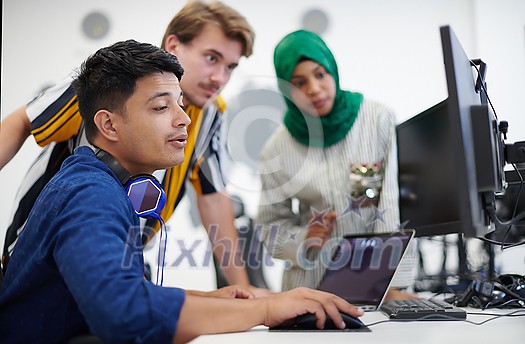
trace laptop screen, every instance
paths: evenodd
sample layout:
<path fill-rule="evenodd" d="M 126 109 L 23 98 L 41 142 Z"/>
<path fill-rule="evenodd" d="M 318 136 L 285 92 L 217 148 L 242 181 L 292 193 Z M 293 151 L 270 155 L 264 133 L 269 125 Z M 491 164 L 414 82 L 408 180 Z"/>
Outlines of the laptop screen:
<path fill-rule="evenodd" d="M 385 295 L 400 261 L 405 252 L 409 242 L 414 234 L 414 230 L 404 230 L 399 232 L 389 233 L 380 233 L 346 236 L 341 239 L 323 277 L 318 289 L 333 293 L 356 305 L 373 305 L 378 307 Z"/>

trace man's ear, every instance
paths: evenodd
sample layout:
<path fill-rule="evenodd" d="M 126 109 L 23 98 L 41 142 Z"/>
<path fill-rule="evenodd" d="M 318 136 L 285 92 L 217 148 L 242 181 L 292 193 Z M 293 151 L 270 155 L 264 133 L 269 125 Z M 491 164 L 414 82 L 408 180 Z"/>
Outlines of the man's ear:
<path fill-rule="evenodd" d="M 174 55 L 178 52 L 178 50 L 182 44 L 178 38 L 175 34 L 171 34 L 166 38 L 164 46 L 166 51 Z"/>
<path fill-rule="evenodd" d="M 118 140 L 117 132 L 114 121 L 117 115 L 107 110 L 99 110 L 94 117 L 94 122 L 97 127 L 99 132 L 101 136 L 108 140 L 113 142 L 117 142 Z"/>

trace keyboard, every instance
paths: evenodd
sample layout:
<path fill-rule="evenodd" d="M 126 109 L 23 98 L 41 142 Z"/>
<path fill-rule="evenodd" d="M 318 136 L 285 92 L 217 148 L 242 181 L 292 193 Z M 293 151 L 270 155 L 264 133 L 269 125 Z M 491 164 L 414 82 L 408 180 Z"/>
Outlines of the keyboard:
<path fill-rule="evenodd" d="M 422 299 L 417 300 L 392 300 L 384 302 L 380 308 L 380 311 L 387 315 L 390 320 L 398 321 L 402 321 L 449 320 L 466 320 L 466 311 L 441 300 L 434 299 L 430 300 Z"/>

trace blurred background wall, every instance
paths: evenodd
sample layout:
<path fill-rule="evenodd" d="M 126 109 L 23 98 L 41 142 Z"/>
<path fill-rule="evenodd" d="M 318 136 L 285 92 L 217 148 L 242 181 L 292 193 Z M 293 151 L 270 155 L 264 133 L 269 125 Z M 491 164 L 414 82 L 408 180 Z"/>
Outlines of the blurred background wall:
<path fill-rule="evenodd" d="M 523 100 L 525 93 L 525 2 L 518 0 L 344 0 L 304 0 L 300 2 L 288 0 L 223 0 L 246 17 L 256 31 L 254 56 L 242 61 L 223 93 L 234 110 L 230 122 L 230 148 L 239 173 L 250 174 L 256 166 L 257 153 L 266 136 L 279 122 L 283 104 L 276 92 L 272 58 L 274 45 L 286 34 L 299 28 L 308 28 L 322 35 L 338 61 L 342 88 L 362 92 L 365 96 L 385 103 L 395 111 L 400 123 L 447 97 L 439 31 L 440 25 L 451 25 L 470 58 L 482 58 L 488 65 L 487 78 L 489 93 L 500 119 L 506 119 L 510 122 L 509 142 L 525 140 L 525 121 Z M 91 53 L 116 41 L 130 38 L 159 45 L 165 29 L 172 17 L 186 2 L 175 0 L 76 0 L 3 0 L 2 16 L 1 114 L 2 118 L 37 95 L 39 91 L 65 76 Z M 18 155 L 0 172 L 0 244 L 2 248 L 9 215 L 13 209 L 12 200 L 28 167 L 40 150 L 30 137 Z M 523 274 L 525 269 L 523 247 L 502 256 L 502 264 Z M 244 180 L 253 186 L 252 175 L 233 186 L 236 191 L 247 193 L 248 213 L 254 215 L 257 191 L 244 187 Z M 183 204 L 172 222 L 185 229 L 189 205 Z M 203 268 L 192 270 L 196 275 L 209 276 L 209 271 Z M 243 101 L 251 96 L 246 90 L 257 90 L 253 103 Z M 271 123 L 265 127 L 254 125 L 261 118 Z M 249 136 L 250 130 L 259 134 Z M 186 280 L 194 281 L 189 274 Z"/>

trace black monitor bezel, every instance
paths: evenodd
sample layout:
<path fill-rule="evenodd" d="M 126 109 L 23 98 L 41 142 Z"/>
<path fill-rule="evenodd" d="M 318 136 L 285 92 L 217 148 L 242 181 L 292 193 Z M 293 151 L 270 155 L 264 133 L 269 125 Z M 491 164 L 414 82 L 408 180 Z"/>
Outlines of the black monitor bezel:
<path fill-rule="evenodd" d="M 486 195 L 479 190 L 476 172 L 476 152 L 475 141 L 480 139 L 474 131 L 472 123 L 472 107 L 487 106 L 482 103 L 482 99 L 476 89 L 476 79 L 473 74 L 471 62 L 450 26 L 442 26 L 440 30 L 448 94 L 447 99 L 400 124 L 396 128 L 398 147 L 399 170 L 400 206 L 401 223 L 406 223 L 407 228 L 414 228 L 417 236 L 428 236 L 461 233 L 466 237 L 481 237 L 490 231 L 485 210 L 484 199 Z M 402 198 L 406 192 L 407 178 L 425 178 L 417 175 L 417 167 L 415 175 L 403 175 L 404 168 L 401 156 L 403 147 L 400 143 L 400 132 L 412 125 L 418 125 L 417 121 L 428 116 L 438 115 L 437 111 L 446 112 L 446 122 L 445 127 L 450 138 L 453 149 L 450 149 L 455 170 L 455 185 L 457 192 L 453 197 L 459 198 L 456 205 L 458 213 L 457 219 L 422 224 L 410 223 L 411 219 L 404 216 L 404 207 L 408 202 Z M 447 204 L 425 204 L 426 210 L 431 209 L 437 212 Z M 439 180 L 424 180 L 429 183 L 439 183 Z"/>

